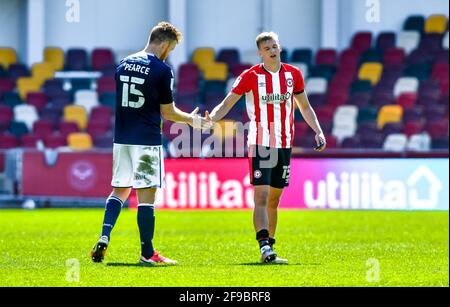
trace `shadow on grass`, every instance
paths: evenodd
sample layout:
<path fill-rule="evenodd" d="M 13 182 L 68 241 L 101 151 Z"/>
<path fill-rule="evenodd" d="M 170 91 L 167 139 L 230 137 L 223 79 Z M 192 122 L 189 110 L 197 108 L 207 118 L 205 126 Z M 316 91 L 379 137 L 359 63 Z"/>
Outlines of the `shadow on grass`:
<path fill-rule="evenodd" d="M 252 263 L 246 263 L 236 264 L 239 266 L 287 266 L 285 267 L 292 266 L 320 266 L 323 264 L 319 263 L 294 263 L 284 264 L 266 263 L 254 262 Z"/>
<path fill-rule="evenodd" d="M 131 267 L 154 268 L 161 268 L 170 267 L 174 265 L 166 265 L 162 264 L 154 265 L 149 264 L 133 263 L 107 263 L 106 266 L 117 267 Z"/>

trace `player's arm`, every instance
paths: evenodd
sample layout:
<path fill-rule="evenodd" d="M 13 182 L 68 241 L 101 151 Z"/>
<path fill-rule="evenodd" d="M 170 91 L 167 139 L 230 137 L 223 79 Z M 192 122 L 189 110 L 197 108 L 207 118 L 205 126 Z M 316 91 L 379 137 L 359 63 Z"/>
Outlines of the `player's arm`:
<path fill-rule="evenodd" d="M 326 146 L 326 140 L 316 115 L 310 103 L 305 91 L 294 96 L 297 105 L 303 117 L 307 123 L 316 134 L 315 139 L 317 144 L 316 151 L 323 151 Z"/>
<path fill-rule="evenodd" d="M 209 127 L 208 125 L 208 121 L 198 115 L 199 108 L 197 107 L 192 113 L 187 113 L 177 108 L 173 102 L 168 104 L 161 104 L 160 106 L 161 110 L 161 114 L 164 119 L 175 122 L 184 123 L 190 125 L 195 128 L 205 128 Z"/>
<path fill-rule="evenodd" d="M 231 92 L 230 92 L 220 104 L 216 106 L 213 110 L 209 115 L 210 119 L 214 122 L 215 122 L 219 121 L 224 118 L 236 103 L 238 102 L 242 95 L 239 95 L 235 93 Z"/>

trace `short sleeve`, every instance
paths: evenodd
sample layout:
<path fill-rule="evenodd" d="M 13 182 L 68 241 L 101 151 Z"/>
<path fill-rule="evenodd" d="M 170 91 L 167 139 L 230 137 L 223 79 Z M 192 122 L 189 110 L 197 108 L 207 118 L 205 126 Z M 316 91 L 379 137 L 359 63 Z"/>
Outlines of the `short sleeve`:
<path fill-rule="evenodd" d="M 303 93 L 305 89 L 305 85 L 303 77 L 301 72 L 300 69 L 296 68 L 295 70 L 294 83 L 294 95 L 297 95 Z"/>
<path fill-rule="evenodd" d="M 232 88 L 231 92 L 238 95 L 243 95 L 251 90 L 250 86 L 249 85 L 249 81 L 250 75 L 249 70 L 246 70 L 237 78 L 232 87 Z"/>
<path fill-rule="evenodd" d="M 174 78 L 172 70 L 169 68 L 164 71 L 162 78 L 160 92 L 160 104 L 169 104 L 173 103 L 173 94 Z"/>

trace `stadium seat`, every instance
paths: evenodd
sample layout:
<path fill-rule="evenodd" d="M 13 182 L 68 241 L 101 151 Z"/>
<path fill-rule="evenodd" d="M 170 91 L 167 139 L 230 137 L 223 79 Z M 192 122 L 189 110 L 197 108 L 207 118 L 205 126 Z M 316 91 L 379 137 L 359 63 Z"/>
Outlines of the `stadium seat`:
<path fill-rule="evenodd" d="M 422 81 L 426 80 L 430 77 L 431 71 L 430 66 L 427 64 L 410 64 L 405 70 L 404 76 L 407 77 L 413 77 L 420 81 Z"/>
<path fill-rule="evenodd" d="M 10 64 L 8 72 L 10 80 L 11 78 L 15 83 L 19 78 L 24 77 L 30 77 L 31 75 L 30 71 L 26 65 L 18 63 L 14 63 L 16 64 Z"/>
<path fill-rule="evenodd" d="M 423 132 L 425 127 L 425 120 L 421 119 L 420 120 L 412 121 L 408 121 L 404 124 L 403 133 L 409 137 L 410 136 L 415 134 L 419 134 Z"/>
<path fill-rule="evenodd" d="M 383 65 L 379 63 L 369 62 L 367 62 L 362 65 L 359 71 L 359 72 L 358 76 L 360 80 L 368 80 L 371 82 L 372 86 L 375 86 L 379 81 L 381 77 L 383 70 Z"/>
<path fill-rule="evenodd" d="M 48 102 L 48 97 L 44 93 L 38 92 L 36 93 L 28 93 L 26 99 L 26 103 L 35 107 L 39 114 L 40 114 L 47 104 Z"/>
<path fill-rule="evenodd" d="M 429 53 L 433 53 L 438 51 L 442 49 L 442 44 L 443 34 L 435 33 L 428 33 L 423 35 L 420 41 L 419 47 L 418 48 L 425 51 Z"/>
<path fill-rule="evenodd" d="M 292 53 L 290 62 L 297 63 L 304 63 L 308 65 L 309 68 L 312 64 L 313 58 L 313 54 L 312 50 L 307 48 L 302 48 L 304 49 L 294 49 Z"/>
<path fill-rule="evenodd" d="M 384 135 L 396 134 L 404 132 L 403 131 L 404 127 L 402 122 L 398 122 L 396 123 L 386 123 L 383 127 L 381 131 L 382 131 Z"/>
<path fill-rule="evenodd" d="M 73 49 L 69 49 L 66 54 L 66 58 L 65 65 L 66 65 L 65 70 L 72 71 L 84 71 L 88 69 L 88 58 L 87 51 L 83 49 L 79 49 L 75 48 Z"/>
<path fill-rule="evenodd" d="M 352 70 L 356 70 L 358 66 L 359 62 L 360 55 L 356 50 L 350 49 L 346 49 L 341 52 L 339 59 L 339 69 L 346 68 L 344 69 Z"/>
<path fill-rule="evenodd" d="M 444 15 L 432 15 L 427 18 L 427 19 L 425 23 L 425 33 L 439 33 L 441 34 L 445 32 L 448 28 L 448 20 L 446 16 Z"/>
<path fill-rule="evenodd" d="M 401 106 L 397 105 L 386 105 L 381 108 L 378 115 L 377 121 L 377 125 L 379 129 L 383 129 L 384 125 L 388 123 L 398 123 L 402 121 L 403 113 L 403 109 Z"/>
<path fill-rule="evenodd" d="M 372 32 L 358 32 L 353 36 L 351 44 L 351 48 L 355 50 L 360 54 L 371 48 L 372 40 Z"/>
<path fill-rule="evenodd" d="M 440 49 L 442 50 L 435 51 L 433 54 L 432 60 L 432 64 L 443 63 L 448 63 L 449 61 L 449 50 L 447 49 Z"/>
<path fill-rule="evenodd" d="M 395 48 L 396 42 L 396 34 L 393 32 L 381 32 L 378 36 L 376 41 L 375 48 L 384 52 L 390 49 Z"/>
<path fill-rule="evenodd" d="M 54 72 L 55 72 L 53 64 L 47 63 L 38 63 L 33 65 L 31 70 L 32 72 L 32 78 L 39 81 L 41 86 L 42 85 L 43 85 L 46 80 L 51 79 L 54 77 Z"/>
<path fill-rule="evenodd" d="M 346 138 L 339 144 L 339 148 L 346 149 L 361 149 L 362 147 L 360 140 L 360 138 L 357 134 L 353 137 Z"/>
<path fill-rule="evenodd" d="M 343 91 L 341 92 L 337 91 L 335 92 L 329 91 L 329 94 L 327 95 L 326 104 L 329 106 L 336 108 L 340 106 L 345 105 L 349 98 L 349 96 L 348 91 Z"/>
<path fill-rule="evenodd" d="M 448 138 L 449 130 L 449 125 L 448 118 L 442 118 L 441 120 L 437 121 L 432 121 L 427 123 L 425 129 L 432 139 L 442 138 L 447 136 Z"/>
<path fill-rule="evenodd" d="M 15 148 L 19 146 L 19 143 L 17 138 L 15 135 L 4 133 L 5 134 L 0 134 L 0 149 L 8 149 Z"/>
<path fill-rule="evenodd" d="M 86 128 L 87 124 L 87 113 L 84 107 L 75 105 L 69 105 L 64 108 L 64 121 L 72 121 L 77 123 L 80 130 L 84 130 Z"/>
<path fill-rule="evenodd" d="M 420 121 L 424 120 L 424 106 L 420 105 L 415 105 L 415 106 L 405 109 L 404 110 L 403 120 L 404 122 L 415 121 Z"/>
<path fill-rule="evenodd" d="M 40 80 L 37 80 L 33 78 L 27 77 L 22 77 L 17 80 L 17 87 L 20 97 L 24 102 L 26 99 L 27 94 L 31 92 L 39 92 L 42 84 Z"/>
<path fill-rule="evenodd" d="M 68 146 L 70 149 L 79 151 L 88 150 L 92 148 L 93 144 L 91 136 L 87 133 L 84 133 L 80 132 L 78 133 L 72 133 L 67 136 L 67 142 Z"/>
<path fill-rule="evenodd" d="M 7 92 L 3 94 L 3 99 L 2 97 L 3 103 L 4 105 L 9 107 L 13 108 L 18 105 L 22 104 L 22 101 L 20 97 L 17 93 L 13 92 Z"/>
<path fill-rule="evenodd" d="M 316 54 L 316 59 L 315 64 L 318 65 L 326 65 L 335 67 L 337 64 L 337 53 L 335 49 L 319 49 L 317 53 Z"/>
<path fill-rule="evenodd" d="M 11 107 L 0 104 L 0 133 L 2 133 L 9 128 L 9 124 L 13 118 L 13 114 L 14 115 Z"/>
<path fill-rule="evenodd" d="M 92 52 L 92 63 L 91 65 L 93 70 L 98 71 L 100 71 L 106 67 L 111 66 L 115 64 L 114 56 L 112 50 L 108 48 L 95 48 Z"/>
<path fill-rule="evenodd" d="M 61 93 L 65 92 L 64 87 L 63 81 L 59 79 L 50 79 L 45 81 L 42 87 L 43 92 L 51 99 L 52 99 L 56 96 L 60 95 Z"/>
<path fill-rule="evenodd" d="M 44 145 L 47 149 L 48 148 L 54 149 L 67 146 L 67 140 L 66 136 L 62 135 L 58 133 L 53 133 L 53 134 L 45 136 L 43 137 Z"/>
<path fill-rule="evenodd" d="M 17 122 L 13 120 L 13 121 L 10 122 L 8 129 L 9 133 L 13 134 L 14 135 L 18 138 L 25 134 L 29 133 L 29 129 L 28 129 L 26 124 L 22 122 Z"/>
<path fill-rule="evenodd" d="M 4 67 L 0 65 L 0 80 L 8 77 L 8 75 L 7 71 Z"/>
<path fill-rule="evenodd" d="M 72 103 L 72 99 L 70 93 L 66 92 L 64 92 L 52 97 L 51 105 L 56 108 L 58 108 L 61 110 L 62 110 L 68 105 Z"/>
<path fill-rule="evenodd" d="M 408 54 L 414 50 L 419 46 L 420 40 L 420 33 L 416 31 L 403 31 L 405 32 L 401 32 L 398 34 L 396 47 L 404 49 L 405 53 Z"/>
<path fill-rule="evenodd" d="M 397 152 L 401 152 L 405 151 L 408 141 L 408 137 L 405 135 L 400 133 L 398 134 L 388 134 L 386 138 L 383 145 L 383 149 L 386 151 Z"/>
<path fill-rule="evenodd" d="M 392 48 L 387 50 L 386 50 L 384 54 L 384 66 L 390 66 L 401 65 L 404 63 L 405 57 L 405 52 L 403 49 L 399 48 Z"/>
<path fill-rule="evenodd" d="M 33 124 L 33 128 L 32 130 L 35 135 L 42 136 L 48 135 L 53 133 L 54 129 L 54 123 L 48 120 L 43 120 L 41 119 L 36 121 Z"/>
<path fill-rule="evenodd" d="M 75 95 L 74 104 L 80 106 L 84 107 L 88 115 L 89 115 L 92 109 L 93 108 L 99 105 L 98 97 L 98 93 L 96 91 L 90 90 L 80 90 L 75 93 Z"/>
<path fill-rule="evenodd" d="M 374 49 L 368 49 L 361 55 L 359 63 L 360 61 L 361 65 L 363 63 L 372 62 L 379 63 L 383 63 L 384 59 L 384 54 L 382 50 Z"/>
<path fill-rule="evenodd" d="M 215 50 L 212 48 L 198 48 L 194 50 L 192 57 L 192 62 L 196 64 L 200 69 L 200 70 L 204 71 L 205 67 L 213 63 L 215 63 Z"/>
<path fill-rule="evenodd" d="M 102 105 L 111 107 L 114 111 L 116 104 L 116 96 L 115 92 L 111 93 L 104 93 L 100 95 L 100 104 Z"/>
<path fill-rule="evenodd" d="M 97 80 L 97 89 L 96 89 L 100 97 L 102 94 L 109 93 L 115 93 L 116 91 L 116 85 L 114 77 L 102 77 L 98 79 Z"/>
<path fill-rule="evenodd" d="M 384 134 L 380 132 L 376 132 L 376 133 L 365 134 L 361 135 L 360 136 L 361 147 L 367 149 L 382 149 L 384 142 L 385 138 Z"/>
<path fill-rule="evenodd" d="M 204 64 L 203 66 L 204 80 L 207 81 L 226 81 L 228 77 L 228 67 L 226 63 L 214 62 L 216 63 Z"/>
<path fill-rule="evenodd" d="M 359 122 L 357 129 L 357 133 L 358 135 L 369 134 L 378 133 L 380 132 L 377 125 L 376 121 L 368 121 L 360 123 Z"/>
<path fill-rule="evenodd" d="M 243 64 L 239 63 L 241 64 L 236 64 L 231 67 L 231 73 L 232 77 L 237 77 L 241 75 L 244 71 L 251 68 L 253 66 L 250 64 Z"/>
<path fill-rule="evenodd" d="M 52 105 L 53 104 L 49 104 L 41 111 L 40 118 L 42 120 L 47 120 L 53 123 L 55 127 L 59 122 L 62 115 L 62 109 L 57 108 Z"/>
<path fill-rule="evenodd" d="M 425 17 L 421 15 L 411 15 L 413 16 L 409 16 L 405 21 L 403 26 L 403 30 L 408 31 L 416 31 L 420 33 L 422 33 L 424 31 L 425 23 Z"/>
<path fill-rule="evenodd" d="M 431 148 L 431 137 L 426 133 L 421 133 L 419 134 L 414 134 L 409 137 L 408 142 L 406 148 L 410 151 L 426 152 L 430 150 Z"/>
<path fill-rule="evenodd" d="M 64 69 L 64 52 L 61 48 L 55 47 L 48 47 L 44 49 L 44 62 L 47 63 L 51 64 L 53 68 L 55 71 L 59 71 Z"/>
<path fill-rule="evenodd" d="M 14 49 L 10 48 L 0 48 L 0 64 L 5 70 L 9 68 L 10 65 L 16 63 L 17 61 L 17 57 L 16 52 Z"/>
<path fill-rule="evenodd" d="M 111 133 L 107 133 L 107 134 L 96 136 L 93 139 L 93 143 L 94 147 L 99 148 L 112 148 L 113 146 L 113 134 Z"/>
<path fill-rule="evenodd" d="M 286 49 L 282 49 L 280 53 L 280 56 L 281 62 L 286 63 L 290 62 L 289 61 L 289 57 L 288 52 Z"/>
<path fill-rule="evenodd" d="M 433 139 L 431 144 L 431 148 L 437 150 L 441 150 L 450 148 L 449 147 L 449 141 L 448 137 L 444 137 L 444 138 Z"/>
<path fill-rule="evenodd" d="M 335 112 L 334 114 L 333 123 L 349 122 L 353 122 L 355 123 L 357 122 L 358 114 L 358 109 L 356 106 L 346 105 L 345 106 L 341 106 L 337 107 Z"/>
<path fill-rule="evenodd" d="M 319 66 L 314 66 L 309 69 L 309 77 L 312 78 L 324 78 L 328 81 L 332 79 L 335 73 L 335 67 L 327 65 L 317 65 Z"/>
<path fill-rule="evenodd" d="M 222 62 L 227 64 L 230 69 L 232 66 L 240 63 L 240 57 L 239 50 L 235 48 L 230 48 L 228 49 L 221 49 L 218 54 L 217 58 L 217 62 Z"/>
<path fill-rule="evenodd" d="M 431 74 L 431 78 L 438 81 L 442 79 L 449 78 L 449 64 L 448 62 L 446 63 L 438 63 L 434 64 L 432 70 Z"/>
<path fill-rule="evenodd" d="M 417 99 L 417 93 L 410 93 L 404 92 L 397 97 L 397 101 L 398 105 L 402 106 L 404 109 L 413 107 L 416 103 Z"/>
<path fill-rule="evenodd" d="M 12 80 L 6 79 L 0 79 L 0 101 L 3 99 L 1 99 L 4 93 L 9 92 L 13 92 L 14 88 L 15 88 L 15 84 Z"/>
<path fill-rule="evenodd" d="M 349 105 L 357 106 L 359 108 L 364 108 L 369 106 L 370 105 L 371 95 L 369 92 L 357 92 L 353 94 L 352 94 L 349 99 L 347 103 Z"/>
<path fill-rule="evenodd" d="M 22 104 L 14 107 L 13 111 L 14 113 L 14 120 L 17 122 L 22 122 L 26 124 L 28 131 L 32 131 L 33 125 L 33 123 L 39 119 L 39 116 L 35 107 L 31 105 Z"/>
<path fill-rule="evenodd" d="M 353 82 L 352 82 L 350 90 L 350 92 L 352 95 L 358 92 L 371 92 L 372 88 L 372 84 L 370 81 L 366 80 L 357 80 Z"/>
<path fill-rule="evenodd" d="M 80 132 L 80 129 L 77 123 L 76 122 L 68 121 L 60 121 L 58 125 L 58 129 L 59 133 L 65 137 L 71 133 Z"/>
<path fill-rule="evenodd" d="M 399 79 L 398 79 L 394 87 L 394 95 L 395 97 L 399 97 L 402 93 L 418 93 L 419 81 L 417 78 L 411 77 L 403 77 Z"/>
<path fill-rule="evenodd" d="M 38 145 L 38 143 L 41 139 L 41 137 L 32 133 L 28 134 L 26 134 L 21 136 L 20 139 L 20 146 L 23 148 L 36 148 Z"/>
<path fill-rule="evenodd" d="M 328 83 L 326 79 L 324 78 L 309 78 L 306 83 L 306 92 L 309 94 L 322 94 L 326 93 L 327 89 L 327 85 Z"/>

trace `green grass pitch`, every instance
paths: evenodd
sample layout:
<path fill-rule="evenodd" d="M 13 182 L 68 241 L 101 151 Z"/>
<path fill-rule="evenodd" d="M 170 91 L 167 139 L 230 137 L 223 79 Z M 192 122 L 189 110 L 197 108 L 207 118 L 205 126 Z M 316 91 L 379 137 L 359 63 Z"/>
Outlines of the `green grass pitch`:
<path fill-rule="evenodd" d="M 290 261 L 290 265 L 260 265 L 258 249 L 252 225 L 252 211 L 157 211 L 156 216 L 155 246 L 162 254 L 179 261 L 179 265 L 174 267 L 144 267 L 137 264 L 140 250 L 140 245 L 135 211 L 124 209 L 112 234 L 112 240 L 103 264 L 93 263 L 87 254 L 98 238 L 103 217 L 103 209 L 43 209 L 34 211 L 4 210 L 0 212 L 0 286 L 182 286 L 257 287 L 280 286 L 449 286 L 449 212 L 333 211 L 294 211 L 280 210 L 276 252 Z"/>

